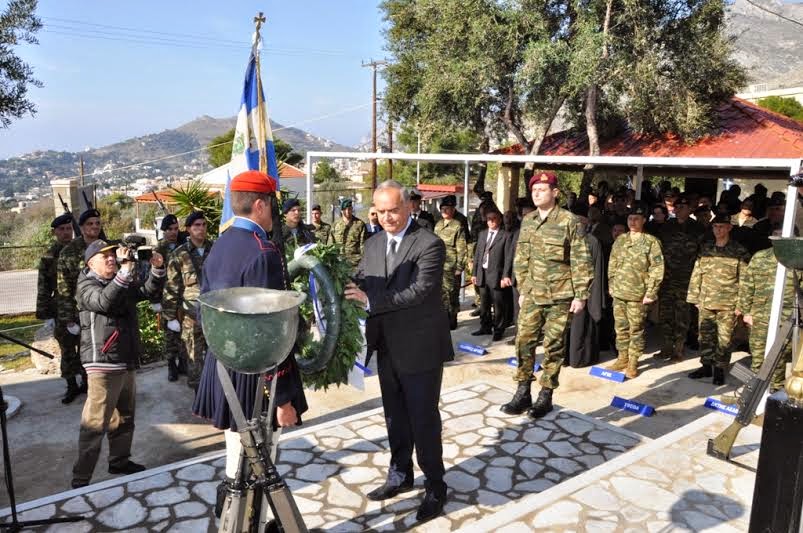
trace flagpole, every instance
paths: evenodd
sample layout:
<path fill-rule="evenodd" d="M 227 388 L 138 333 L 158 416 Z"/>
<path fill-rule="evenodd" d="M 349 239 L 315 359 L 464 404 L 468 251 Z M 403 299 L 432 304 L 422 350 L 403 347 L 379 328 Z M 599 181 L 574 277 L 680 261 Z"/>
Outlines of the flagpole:
<path fill-rule="evenodd" d="M 257 16 L 254 17 L 256 36 L 254 44 L 254 51 L 257 87 L 258 115 L 258 126 L 257 139 L 259 147 L 259 170 L 267 174 L 268 172 L 268 167 L 266 149 L 266 131 L 264 102 L 261 78 L 261 71 L 259 51 L 259 45 L 261 41 L 261 36 L 260 32 L 262 24 L 266 21 L 263 12 L 259 12 Z M 278 176 L 273 176 L 274 179 L 278 179 Z"/>

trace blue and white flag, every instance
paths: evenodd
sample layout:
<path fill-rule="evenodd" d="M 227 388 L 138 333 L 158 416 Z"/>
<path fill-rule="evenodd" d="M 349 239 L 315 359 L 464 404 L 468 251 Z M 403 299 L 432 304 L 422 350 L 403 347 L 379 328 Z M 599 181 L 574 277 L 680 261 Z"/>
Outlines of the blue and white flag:
<path fill-rule="evenodd" d="M 229 172 L 221 219 L 220 232 L 224 231 L 230 223 L 233 216 L 230 203 L 229 184 L 231 177 L 247 170 L 261 170 L 275 179 L 279 185 L 279 176 L 267 106 L 260 77 L 258 48 L 262 39 L 257 35 L 255 43 L 252 48 L 246 72 L 240 108 L 237 118 L 232 148 L 232 157 L 229 166 Z"/>

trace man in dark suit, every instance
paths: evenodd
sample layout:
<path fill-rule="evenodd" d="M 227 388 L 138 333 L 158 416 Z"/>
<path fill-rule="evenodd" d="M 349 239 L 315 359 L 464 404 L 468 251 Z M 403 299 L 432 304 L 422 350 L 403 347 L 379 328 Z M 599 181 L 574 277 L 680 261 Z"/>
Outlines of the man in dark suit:
<path fill-rule="evenodd" d="M 430 230 L 431 231 L 434 229 L 435 223 L 434 217 L 430 212 L 424 211 L 420 208 L 422 197 L 417 191 L 412 191 L 409 196 L 410 199 L 411 217 L 420 226 Z"/>
<path fill-rule="evenodd" d="M 493 341 L 501 340 L 504 331 L 512 320 L 512 310 L 508 304 L 510 299 L 508 294 L 512 289 L 512 257 L 508 255 L 511 250 L 509 244 L 510 234 L 501 227 L 502 215 L 497 209 L 491 209 L 486 212 L 487 228 L 479 233 L 474 255 L 472 279 L 475 288 L 479 289 L 480 297 L 480 314 L 481 328 L 471 335 L 485 335 L 493 333 Z"/>
<path fill-rule="evenodd" d="M 384 230 L 383 229 L 379 222 L 378 216 L 374 204 L 369 209 L 368 219 L 369 219 L 366 225 L 366 238 L 369 238 L 374 235 Z"/>
<path fill-rule="evenodd" d="M 390 468 L 385 484 L 368 494 L 368 498 L 375 501 L 386 499 L 413 488 L 412 452 L 415 447 L 418 465 L 424 473 L 426 493 L 417 513 L 418 521 L 426 521 L 440 514 L 445 503 L 447 487 L 443 480 L 444 468 L 442 457 L 441 419 L 438 407 L 444 362 L 454 358 L 447 314 L 442 304 L 441 287 L 445 257 L 445 243 L 433 232 L 425 230 L 410 217 L 411 208 L 407 191 L 396 181 L 386 181 L 375 190 L 373 199 L 384 232 L 366 242 L 364 254 L 355 274 L 356 284 L 349 284 L 345 292 L 346 298 L 362 302 L 369 312 L 366 333 L 369 355 L 376 348 L 378 355 L 378 372 L 391 452 Z"/>

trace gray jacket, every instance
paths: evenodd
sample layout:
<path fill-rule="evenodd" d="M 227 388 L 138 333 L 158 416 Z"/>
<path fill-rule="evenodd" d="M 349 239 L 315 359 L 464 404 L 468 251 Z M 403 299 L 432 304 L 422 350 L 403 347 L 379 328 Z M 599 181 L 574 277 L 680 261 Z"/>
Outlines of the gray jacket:
<path fill-rule="evenodd" d="M 125 277 L 119 273 L 111 280 L 104 279 L 85 267 L 80 274 L 77 283 L 76 296 L 79 312 L 81 328 L 81 339 L 80 352 L 82 364 L 89 371 L 113 371 L 137 369 L 140 365 L 141 347 L 136 303 L 140 301 L 159 297 L 165 280 L 165 269 L 152 269 L 144 284 Z"/>

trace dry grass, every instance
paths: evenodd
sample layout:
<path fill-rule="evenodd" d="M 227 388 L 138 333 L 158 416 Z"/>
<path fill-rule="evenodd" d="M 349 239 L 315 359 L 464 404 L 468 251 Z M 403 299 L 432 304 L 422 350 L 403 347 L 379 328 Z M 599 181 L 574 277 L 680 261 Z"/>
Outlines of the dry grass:
<path fill-rule="evenodd" d="M 6 334 L 29 344 L 33 342 L 36 328 L 32 327 L 23 329 L 13 329 L 22 327 L 41 324 L 41 320 L 35 318 L 34 314 L 25 314 L 27 315 L 4 316 L 0 316 L 0 331 Z M 28 349 L 4 339 L 0 339 L 0 366 L 6 370 L 21 371 L 33 367 L 30 357 L 30 353 Z"/>

